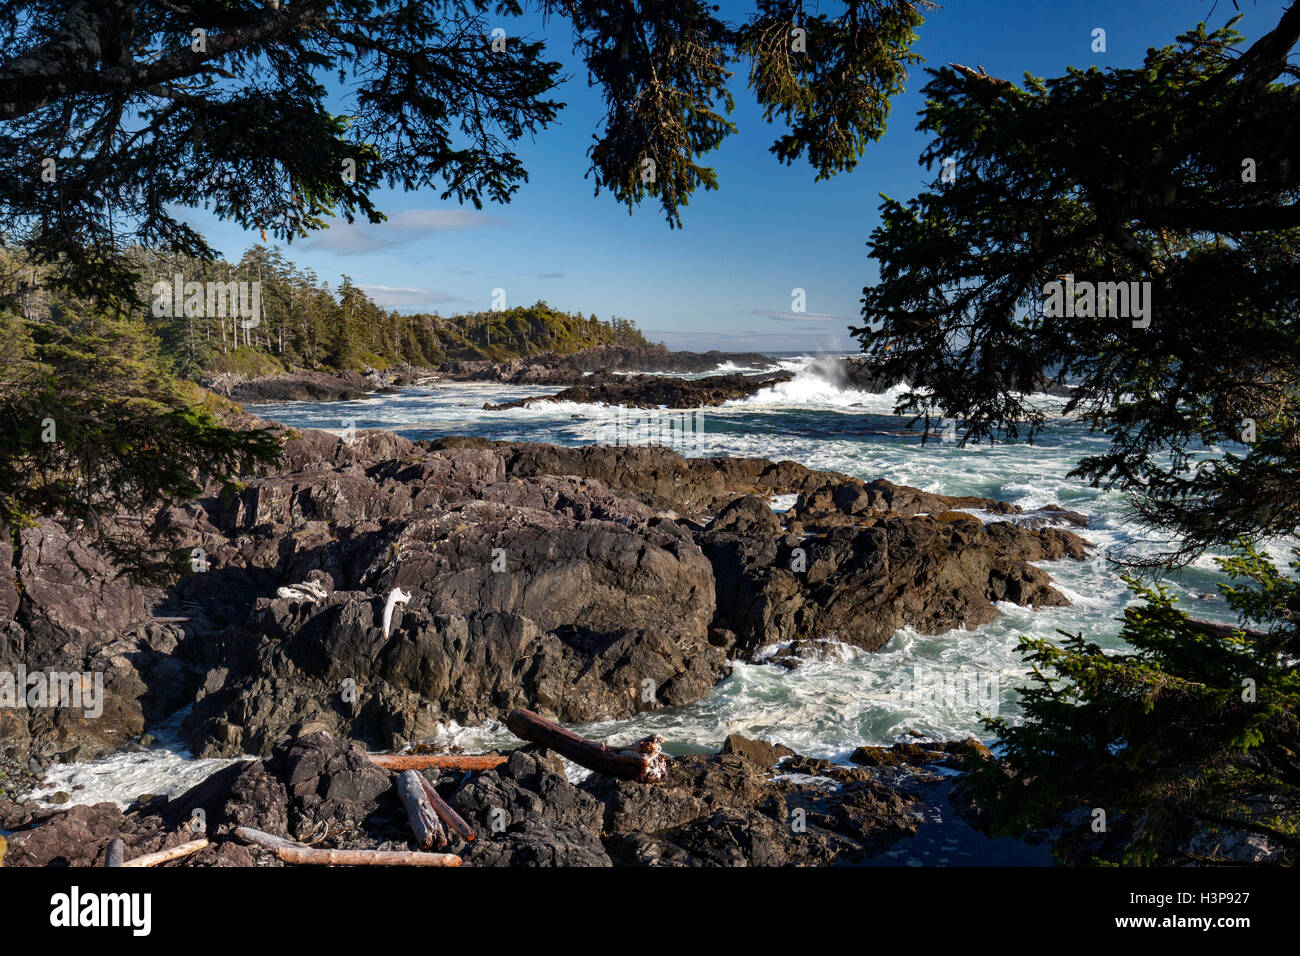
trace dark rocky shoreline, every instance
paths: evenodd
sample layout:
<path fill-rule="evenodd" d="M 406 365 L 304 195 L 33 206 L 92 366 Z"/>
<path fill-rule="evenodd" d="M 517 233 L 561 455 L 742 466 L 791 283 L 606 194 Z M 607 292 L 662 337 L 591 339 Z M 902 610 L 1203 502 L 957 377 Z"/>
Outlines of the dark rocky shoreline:
<path fill-rule="evenodd" d="M 773 666 L 796 666 L 830 635 L 872 652 L 904 624 L 930 634 L 991 620 L 998 599 L 1036 607 L 1066 602 L 1034 561 L 1086 557 L 1085 517 L 1055 508 L 1029 514 L 1000 501 L 944 496 L 763 459 L 685 459 L 664 448 L 567 447 L 458 437 L 417 444 L 386 432 L 360 432 L 353 441 L 307 429 L 288 438 L 280 467 L 231 495 L 209 494 L 156 516 L 185 549 L 202 548 L 207 565 L 164 589 L 138 587 L 117 575 L 86 537 L 46 524 L 20 531 L 17 550 L 1 534 L 0 670 L 99 671 L 105 678 L 104 714 L 94 720 L 67 708 L 0 709 L 0 825 L 8 841 L 7 865 L 101 865 L 109 841 L 121 836 L 131 857 L 188 841 L 195 809 L 203 810 L 211 846 L 170 866 L 275 864 L 267 853 L 230 838 L 234 826 L 250 826 L 319 847 L 407 850 L 411 839 L 389 775 L 363 753 L 429 737 L 442 721 L 483 722 L 519 704 L 568 722 L 635 715 L 699 699 L 738 660 L 754 661 L 762 645 L 789 643 Z M 992 845 L 978 834 L 984 818 L 962 785 L 939 772 L 981 766 L 990 756 L 976 741 L 926 741 L 857 749 L 843 765 L 732 736 L 719 754 L 678 753 L 660 785 L 623 782 L 594 775 L 572 783 L 554 755 L 528 744 L 492 771 L 424 773 L 481 835 L 454 849 L 469 865 L 813 865 L 894 862 L 966 839 L 977 857 Z M 148 743 L 147 732 L 184 706 L 192 708 L 183 727 L 196 754 L 257 757 L 230 765 L 180 796 L 54 810 L 14 800 L 53 762 L 85 760 Z M 1111 833 L 1090 837 L 1086 820 L 1067 820 L 1029 844 L 1001 841 L 1008 863 L 1044 863 L 1051 843 L 1076 862 L 1119 858 L 1140 820 L 1117 819 Z M 1244 833 L 1213 838 L 1189 829 L 1186 846 L 1232 861 L 1259 862 L 1275 851 Z M 407 595 L 383 633 L 385 599 L 398 588 Z M 794 507 L 778 516 L 768 504 L 772 494 L 797 494 Z M 986 525 L 963 508 L 994 516 Z"/>
<path fill-rule="evenodd" d="M 449 361 L 434 369 L 403 365 L 368 372 L 299 370 L 251 378 L 230 373 L 207 376 L 200 384 L 224 398 L 247 404 L 348 401 L 409 386 L 448 382 L 490 382 L 513 385 L 568 386 L 617 381 L 625 377 L 617 372 L 693 374 L 712 370 L 729 361 L 739 367 L 772 368 L 776 362 L 758 353 L 695 352 L 621 346 L 587 348 L 572 354 L 544 353 L 508 362 L 473 361 Z"/>
<path fill-rule="evenodd" d="M 888 768 L 842 767 L 798 756 L 786 748 L 732 735 L 717 754 L 680 756 L 670 761 L 667 780 L 651 786 L 592 775 L 575 785 L 556 756 L 531 745 L 517 749 L 500 768 L 478 772 L 423 771 L 425 776 L 476 832 L 473 843 L 453 838 L 452 850 L 471 866 L 796 866 L 863 863 L 912 837 L 926 820 L 951 815 L 945 782 L 934 767 L 962 768 L 989 755 L 976 741 L 913 746 L 907 759 Z M 195 836 L 194 820 L 202 820 L 210 846 L 170 866 L 282 866 L 272 854 L 233 839 L 234 828 L 247 825 L 325 849 L 408 849 L 410 829 L 388 773 L 372 764 L 360 749 L 321 731 L 284 739 L 264 759 L 231 765 L 175 798 L 151 798 L 122 809 L 106 803 L 54 812 L 0 802 L 0 826 L 11 831 L 6 866 L 103 866 L 109 842 L 120 836 L 130 858 L 183 843 Z M 969 809 L 957 798 L 955 807 L 969 816 Z"/>
<path fill-rule="evenodd" d="M 637 374 L 619 376 L 597 373 L 578 385 L 572 386 L 552 395 L 535 396 L 496 404 L 486 403 L 484 410 L 495 411 L 524 407 L 537 403 L 558 402 L 616 405 L 635 408 L 651 408 L 664 407 L 677 409 L 719 406 L 727 401 L 749 397 L 761 390 L 794 378 L 793 372 L 777 372 L 754 375 L 734 374 L 708 376 L 697 379 L 686 379 L 668 376 Z"/>
<path fill-rule="evenodd" d="M 96 551 L 92 538 L 46 523 L 19 532 L 17 550 L 1 534 L 0 667 L 103 673 L 105 710 L 97 719 L 67 708 L 0 709 L 0 760 L 13 769 L 0 802 L 0 828 L 16 831 L 8 863 L 91 862 L 119 832 L 140 853 L 182 840 L 176 821 L 201 804 L 212 827 L 243 824 L 300 837 L 321 826 L 349 846 L 385 846 L 406 838 L 372 823 L 385 815 L 380 785 L 349 742 L 385 749 L 431 737 L 444 721 L 477 724 L 524 705 L 566 723 L 623 717 L 701 699 L 737 660 L 753 661 L 763 645 L 788 643 L 779 666 L 793 666 L 828 635 L 873 652 L 903 625 L 931 634 L 986 623 L 1001 599 L 1035 607 L 1067 603 L 1035 561 L 1086 557 L 1082 516 L 1058 510 L 1028 515 L 999 500 L 945 496 L 764 459 L 686 459 L 663 447 L 568 447 L 459 437 L 416 443 L 384 431 L 361 432 L 349 439 L 307 429 L 289 433 L 279 467 L 227 495 L 217 489 L 151 518 L 202 564 L 161 590 L 132 584 Z M 504 805 L 514 821 L 500 838 L 474 845 L 465 861 L 489 864 L 805 863 L 860 862 L 914 831 L 927 766 L 959 745 L 937 743 L 899 764 L 853 769 L 782 753 L 803 784 L 771 777 L 773 760 L 723 755 L 676 757 L 670 786 L 649 788 L 594 778 L 572 786 L 545 753 L 521 752 L 505 767 L 470 778 L 430 777 L 468 815 Z M 221 772 L 186 795 L 121 812 L 108 804 L 52 812 L 11 801 L 52 762 L 90 760 L 136 743 L 165 717 L 189 707 L 183 729 L 196 756 L 261 756 Z M 194 864 L 248 864 L 257 852 L 227 841 L 196 855 Z M 820 836 L 791 843 L 788 817 L 792 800 L 804 807 Z M 798 495 L 794 508 L 778 516 L 767 502 L 775 495 Z M 310 786 L 299 778 L 303 759 L 316 769 Z M 986 524 L 962 509 L 977 509 L 1001 518 Z"/>
<path fill-rule="evenodd" d="M 562 719 L 627 716 L 697 698 L 736 661 L 781 636 L 798 645 L 828 631 L 873 650 L 903 623 L 931 633 L 990 619 L 993 599 L 1047 606 L 1065 601 L 1032 561 L 1085 555 L 1080 515 L 1052 509 L 1028 515 L 1003 502 L 942 496 L 761 459 L 684 459 L 662 448 L 576 448 L 462 438 L 417 445 L 386 432 L 363 432 L 351 443 L 309 430 L 287 442 L 282 468 L 229 497 L 207 496 L 158 517 L 205 551 L 210 566 L 163 590 L 139 588 L 119 578 L 88 542 L 47 525 L 22 531 L 0 599 L 4 615 L 0 667 L 104 671 L 108 699 L 97 721 L 67 709 L 0 710 L 0 768 L 19 768 L 0 801 L 8 865 L 98 866 L 119 836 L 132 857 L 185 843 L 200 809 L 210 846 L 169 866 L 278 865 L 271 855 L 231 837 L 243 825 L 325 848 L 406 850 L 412 844 L 390 774 L 367 760 L 364 750 L 420 738 L 444 719 L 497 719 L 520 702 Z M 941 774 L 983 765 L 990 754 L 976 741 L 929 741 L 857 748 L 848 765 L 802 756 L 785 747 L 731 736 L 718 754 L 678 754 L 656 786 L 592 776 L 572 783 L 555 755 L 528 744 L 491 771 L 423 773 L 480 835 L 449 848 L 478 866 L 810 865 L 944 862 L 964 840 L 975 863 L 994 845 L 979 833 L 984 816 L 961 784 Z M 253 754 L 177 796 L 54 810 L 12 799 L 24 773 L 33 781 L 52 760 L 83 760 L 147 742 L 145 731 L 186 704 L 191 743 L 199 754 Z M 1117 817 L 1111 834 L 1090 835 L 1084 812 L 1028 843 L 999 840 L 1003 863 L 1048 863 L 1045 847 L 1056 843 L 1076 862 L 1118 858 L 1139 821 Z M 1232 861 L 1259 862 L 1275 852 L 1248 834 L 1188 832 L 1186 846 Z M 410 594 L 382 635 L 384 596 L 397 586 Z M 773 492 L 800 496 L 790 513 L 776 516 L 765 501 Z M 783 564 L 796 546 L 807 550 L 804 572 Z M 492 572 L 492 545 L 504 548 L 508 568 Z M 984 524 L 960 508 L 977 508 L 1006 519 Z M 358 681 L 354 700 L 339 692 L 349 676 Z M 657 689 L 649 701 L 639 695 L 647 676 Z"/>
<path fill-rule="evenodd" d="M 762 389 L 793 379 L 795 373 L 778 370 L 776 360 L 758 353 L 695 352 L 614 346 L 586 349 L 570 354 L 544 353 L 508 362 L 450 361 L 433 370 L 403 365 L 382 371 L 352 372 L 295 371 L 255 378 L 227 374 L 207 377 L 201 384 L 225 398 L 248 404 L 353 400 L 410 386 L 470 382 L 559 387 L 561 391 L 483 407 L 491 411 L 516 408 L 539 402 L 571 401 L 641 408 L 665 407 L 677 409 L 707 407 L 750 396 Z M 878 393 L 907 382 L 906 378 L 880 376 L 866 357 L 827 357 L 815 360 L 811 371 L 839 388 Z M 713 371 L 726 363 L 754 371 L 717 373 L 693 380 L 677 376 Z M 1074 389 L 1043 379 L 1041 391 L 1068 398 Z"/>

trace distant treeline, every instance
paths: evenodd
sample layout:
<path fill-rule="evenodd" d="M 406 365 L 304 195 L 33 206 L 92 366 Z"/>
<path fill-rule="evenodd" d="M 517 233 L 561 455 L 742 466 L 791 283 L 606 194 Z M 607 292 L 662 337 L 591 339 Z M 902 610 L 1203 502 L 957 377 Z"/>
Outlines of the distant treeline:
<path fill-rule="evenodd" d="M 601 345 L 646 346 L 650 344 L 629 320 L 614 317 L 607 321 L 552 309 L 543 301 L 507 309 L 449 316 L 401 313 L 381 307 L 346 275 L 334 286 L 286 259 L 280 249 L 255 244 L 236 262 L 199 260 L 142 249 L 131 250 L 134 268 L 140 276 L 141 322 L 160 341 L 160 349 L 177 374 L 194 380 L 219 371 L 264 374 L 291 368 L 335 370 L 383 368 L 402 363 L 433 367 L 445 361 L 483 359 L 503 361 L 544 352 L 566 353 Z M 76 307 L 42 288 L 38 271 L 22 265 L 20 256 L 7 256 L 9 278 L 21 281 L 20 310 L 30 320 L 56 319 Z"/>

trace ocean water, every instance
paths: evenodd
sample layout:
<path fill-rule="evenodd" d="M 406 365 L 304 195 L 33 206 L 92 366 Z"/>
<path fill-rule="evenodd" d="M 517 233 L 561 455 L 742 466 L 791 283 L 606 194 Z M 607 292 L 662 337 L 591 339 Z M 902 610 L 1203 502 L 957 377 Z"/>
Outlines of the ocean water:
<path fill-rule="evenodd" d="M 1050 637 L 1079 632 L 1106 647 L 1117 648 L 1121 611 L 1132 598 L 1118 568 L 1108 557 L 1161 547 L 1129 519 L 1123 495 L 1094 489 L 1067 475 L 1080 458 L 1106 443 L 1063 415 L 1064 400 L 1045 395 L 1031 397 L 1051 418 L 1034 442 L 968 446 L 933 439 L 922 444 L 919 431 L 905 432 L 906 419 L 892 414 L 897 392 L 873 394 L 840 388 L 826 375 L 824 357 L 781 357 L 796 377 L 739 401 L 700 411 L 704 435 L 681 452 L 689 456 L 718 455 L 786 459 L 871 480 L 879 477 L 939 494 L 993 496 L 1033 510 L 1053 503 L 1089 515 L 1089 527 L 1078 531 L 1095 546 L 1093 560 L 1042 563 L 1071 605 L 1035 611 L 1004 602 L 997 619 L 979 628 L 929 636 L 901 629 L 882 650 L 870 654 L 830 641 L 822 658 L 790 670 L 770 664 L 737 664 L 730 676 L 694 704 L 576 728 L 592 737 L 622 742 L 656 732 L 665 735 L 669 752 L 714 751 L 730 732 L 781 742 L 807 755 L 843 761 L 857 745 L 890 743 L 916 732 L 935 739 L 986 738 L 981 716 L 1016 716 L 1016 688 L 1025 684 L 1027 671 L 1015 648 L 1021 636 Z M 614 410 L 590 405 L 541 403 L 522 409 L 485 412 L 482 405 L 556 391 L 546 387 L 451 383 L 347 402 L 250 406 L 250 411 L 289 425 L 333 430 L 385 428 L 415 440 L 458 435 L 576 445 L 612 440 Z M 131 799 L 140 793 L 178 793 L 201 777 L 208 761 L 190 761 L 179 743 L 160 733 L 164 744 L 153 751 L 52 768 L 40 798 L 61 789 L 72 793 L 73 803 Z M 1224 621 L 1234 620 L 1214 585 L 1223 578 L 1209 555 L 1165 582 L 1195 616 Z M 514 738 L 498 723 L 475 727 L 449 726 L 436 742 L 457 743 L 471 751 L 513 745 Z M 1269 549 L 1277 560 L 1287 558 L 1284 546 Z M 793 504 L 788 499 L 772 501 L 778 511 Z"/>

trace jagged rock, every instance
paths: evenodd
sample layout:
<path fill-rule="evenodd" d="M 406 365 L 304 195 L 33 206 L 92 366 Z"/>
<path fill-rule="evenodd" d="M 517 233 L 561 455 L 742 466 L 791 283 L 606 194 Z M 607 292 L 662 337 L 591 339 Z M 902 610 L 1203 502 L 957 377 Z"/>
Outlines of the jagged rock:
<path fill-rule="evenodd" d="M 471 773 L 424 771 L 426 778 L 476 832 L 472 843 L 453 835 L 448 848 L 471 866 L 558 866 L 663 865 L 790 866 L 862 862 L 911 837 L 926 814 L 945 813 L 946 797 L 922 764 L 963 750 L 967 744 L 937 744 L 889 768 L 848 767 L 797 755 L 787 748 L 732 735 L 720 753 L 672 758 L 666 781 L 651 786 L 592 775 L 575 786 L 554 754 L 530 744 L 511 753 L 507 762 L 493 770 Z M 234 841 L 233 830 L 242 825 L 319 847 L 354 849 L 413 849 L 412 833 L 394 787 L 395 775 L 375 767 L 356 746 L 318 731 L 280 740 L 266 759 L 232 764 L 174 799 L 156 798 L 123 812 L 111 804 L 32 813 L 0 803 L 0 823 L 13 828 L 7 865 L 101 865 L 109 841 L 121 835 L 131 857 L 194 838 L 198 820 L 214 846 L 168 866 L 281 865 L 271 852 Z M 784 760 L 774 773 L 769 763 L 773 754 Z"/>
<path fill-rule="evenodd" d="M 712 756 L 692 755 L 670 761 L 668 779 L 654 788 L 593 776 L 582 785 L 605 803 L 606 844 L 616 865 L 738 866 L 820 865 L 865 860 L 915 832 L 920 806 L 920 797 L 869 777 L 846 784 L 799 784 L 771 777 L 763 767 L 736 752 Z"/>
<path fill-rule="evenodd" d="M 289 434 L 280 468 L 232 493 L 219 492 L 162 512 L 157 521 L 206 562 L 161 594 L 131 586 L 86 544 L 52 526 L 26 530 L 12 562 L 23 598 L 0 630 L 0 662 L 58 663 L 106 673 L 108 718 L 89 722 L 68 711 L 1 713 L 7 750 L 18 757 L 83 759 L 124 744 L 161 717 L 193 702 L 186 729 L 197 752 L 207 755 L 268 754 L 280 737 L 311 725 L 383 746 L 431 736 L 446 719 L 475 723 L 521 704 L 565 721 L 595 720 L 698 699 L 728 670 L 727 657 L 750 656 L 764 643 L 800 644 L 823 638 L 874 650 L 902 625 L 934 631 L 991 620 L 998 599 L 1040 606 L 1064 601 L 1032 561 L 1084 556 L 1087 544 L 1063 529 L 979 523 L 955 507 L 1016 516 L 1017 508 L 987 499 L 951 498 L 762 459 L 686 459 L 665 448 L 584 448 L 447 440 L 429 448 L 383 432 L 359 432 L 349 439 L 307 429 Z M 387 641 L 381 625 L 387 595 L 398 589 L 412 597 L 396 607 Z M 798 506 L 779 519 L 766 504 L 770 494 L 799 494 Z M 150 615 L 185 618 L 178 624 L 152 624 Z M 803 550 L 804 571 L 792 570 L 796 547 Z M 293 598 L 308 585 L 312 600 Z"/>
<path fill-rule="evenodd" d="M 537 754 L 515 750 L 507 764 L 494 771 L 474 775 L 453 794 L 456 808 L 475 830 L 477 839 L 466 848 L 466 863 L 489 866 L 611 866 L 611 862 L 600 839 L 605 807 L 594 797 L 570 784 L 558 767 Z"/>
<path fill-rule="evenodd" d="M 536 396 L 496 404 L 488 403 L 484 405 L 485 410 L 496 411 L 524 407 L 541 402 L 568 402 L 613 405 L 636 408 L 659 408 L 686 409 L 716 406 L 728 401 L 749 397 L 762 389 L 791 380 L 795 374 L 791 372 L 774 372 L 757 375 L 730 374 L 688 379 L 659 375 L 631 375 L 604 377 L 572 386 L 552 395 Z"/>
<path fill-rule="evenodd" d="M 375 389 L 375 385 L 359 373 L 351 372 L 328 373 L 315 371 L 295 371 L 251 378 L 230 374 L 214 376 L 204 379 L 202 384 L 215 393 L 238 402 L 252 404 L 310 401 L 349 401 L 364 397 Z"/>
<path fill-rule="evenodd" d="M 772 769 L 781 759 L 795 755 L 794 751 L 784 745 L 749 739 L 737 734 L 731 734 L 726 737 L 720 751 L 722 755 L 735 754 L 766 770 Z"/>
<path fill-rule="evenodd" d="M 873 767 L 894 767 L 911 765 L 939 764 L 955 769 L 964 769 L 971 760 L 993 760 L 993 755 L 986 746 L 974 737 L 961 741 L 913 743 L 909 742 L 899 742 L 888 747 L 874 746 L 857 747 L 848 757 L 852 763 Z"/>
<path fill-rule="evenodd" d="M 1027 562 L 1060 558 L 1072 549 L 1082 557 L 1084 543 L 1058 528 L 1033 531 L 1011 525 L 942 521 L 925 515 L 861 517 L 855 524 L 832 524 L 820 533 L 800 536 L 785 532 L 762 500 L 747 496 L 724 508 L 697 539 L 714 568 L 718 609 L 715 625 L 737 633 L 736 653 L 751 657 L 762 645 L 800 640 L 831 638 L 872 651 L 884 645 L 900 627 L 909 626 L 923 633 L 938 633 L 957 627 L 976 627 L 997 617 L 993 601 L 1008 600 L 1033 607 L 1066 605 L 1069 601 L 1051 586 L 1049 575 Z"/>
<path fill-rule="evenodd" d="M 505 363 L 482 361 L 453 361 L 440 366 L 439 373 L 446 378 L 459 381 L 490 381 L 508 384 L 577 385 L 603 373 L 607 376 L 612 372 L 652 372 L 697 373 L 711 371 L 726 363 L 739 367 L 765 369 L 775 365 L 772 359 L 759 353 L 740 353 L 671 351 L 661 346 L 638 347 L 618 346 L 600 346 L 568 354 L 544 353 Z"/>

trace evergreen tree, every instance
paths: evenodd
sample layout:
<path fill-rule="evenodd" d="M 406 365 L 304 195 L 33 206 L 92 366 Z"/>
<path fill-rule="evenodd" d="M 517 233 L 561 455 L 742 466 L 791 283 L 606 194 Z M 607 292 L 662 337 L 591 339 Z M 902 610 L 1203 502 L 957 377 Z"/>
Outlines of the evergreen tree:
<path fill-rule="evenodd" d="M 1074 811 L 1080 823 L 1061 832 L 1054 849 L 1070 862 L 1198 863 L 1197 843 L 1213 845 L 1217 836 L 1233 830 L 1263 835 L 1284 851 L 1281 862 L 1294 864 L 1300 845 L 1300 719 L 1300 581 L 1283 575 L 1254 547 L 1242 542 L 1234 556 L 1221 562 L 1233 583 L 1221 588 L 1230 606 L 1256 628 L 1221 627 L 1190 619 L 1164 588 L 1131 583 L 1143 602 L 1125 610 L 1122 653 L 1109 653 L 1080 635 L 1070 636 L 1059 646 L 1045 639 L 1024 639 L 1020 647 L 1033 668 L 1033 682 L 1021 692 L 1022 719 L 986 718 L 986 727 L 1004 746 L 1000 762 L 983 764 L 975 773 L 975 791 L 998 831 L 1017 835 L 1036 828 L 1053 828 Z M 1099 838 L 1092 827 L 1094 809 L 1105 811 L 1108 837 Z M 1300 572 L 1299 549 L 1290 568 Z"/>
<path fill-rule="evenodd" d="M 175 379 L 159 352 L 157 340 L 136 319 L 93 309 L 80 302 L 53 321 L 34 321 L 0 309 L 0 331 L 6 343 L 0 368 L 0 415 L 8 425 L 4 456 L 0 456 L 0 523 L 11 534 L 45 516 L 72 528 L 85 528 L 122 569 L 152 580 L 172 569 L 173 563 L 159 548 L 165 544 L 165 530 L 150 523 L 122 525 L 115 517 L 120 513 L 147 519 L 160 505 L 197 496 L 211 479 L 231 487 L 241 474 L 276 458 L 279 442 L 266 430 L 238 431 L 223 426 L 214 410 Z"/>
<path fill-rule="evenodd" d="M 1028 77 L 1022 87 L 961 66 L 932 71 L 920 128 L 935 137 L 922 159 L 951 166 L 931 190 L 905 203 L 886 199 L 870 248 L 880 263 L 880 282 L 863 290 L 863 326 L 855 331 L 880 372 L 913 383 L 899 411 L 958 418 L 966 440 L 1034 435 L 1045 414 L 1027 398 L 1050 382 L 1079 384 L 1066 409 L 1112 438 L 1109 450 L 1082 460 L 1076 474 L 1098 485 L 1132 490 L 1142 519 L 1181 536 L 1176 561 L 1244 535 L 1289 534 L 1300 528 L 1300 399 L 1300 105 L 1287 56 L 1300 37 L 1300 4 L 1294 4 L 1267 35 L 1236 56 L 1240 37 L 1230 25 L 1208 34 L 1202 24 L 1171 45 L 1149 51 L 1140 69 L 1076 70 L 1053 80 Z M 1072 277 L 1078 301 L 1062 302 L 1066 278 Z M 1226 444 L 1223 457 L 1202 453 Z"/>
<path fill-rule="evenodd" d="M 74 289 L 130 298 L 135 278 L 117 251 L 127 242 L 210 259 L 210 247 L 180 216 L 177 208 L 206 207 L 244 227 L 289 240 L 321 227 L 329 215 L 383 220 L 371 196 L 383 185 L 435 190 L 444 200 L 506 202 L 528 176 L 512 145 L 555 122 L 561 104 L 552 98 L 562 65 L 547 58 L 544 45 L 509 29 L 502 44 L 492 30 L 525 12 L 521 2 L 480 0 L 295 0 L 291 3 L 218 0 L 78 0 L 64 4 L 0 0 L 0 216 L 12 238 L 26 242 L 39 261 L 60 264 L 56 278 Z M 594 184 L 630 206 L 654 196 L 673 225 L 697 188 L 716 188 L 716 173 L 698 161 L 733 131 L 728 64 L 736 58 L 750 64 L 750 83 L 767 114 L 791 127 L 773 149 L 786 162 L 805 153 L 820 176 L 853 166 L 866 143 L 882 135 L 890 97 L 899 90 L 925 0 L 845 0 L 834 15 L 805 16 L 799 0 L 760 0 L 747 21 L 733 28 L 704 0 L 610 4 L 604 0 L 538 0 L 533 9 L 571 23 L 575 48 L 609 107 L 589 153 Z"/>

